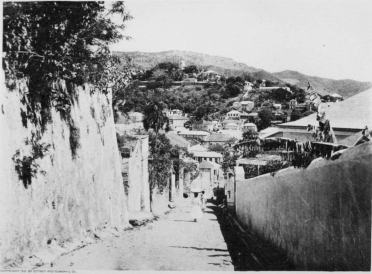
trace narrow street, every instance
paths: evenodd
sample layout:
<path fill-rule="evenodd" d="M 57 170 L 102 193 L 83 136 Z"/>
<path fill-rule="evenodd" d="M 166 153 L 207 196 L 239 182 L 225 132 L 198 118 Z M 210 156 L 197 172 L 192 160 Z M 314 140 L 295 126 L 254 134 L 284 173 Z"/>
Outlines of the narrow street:
<path fill-rule="evenodd" d="M 202 220 L 196 223 L 192 220 L 189 212 L 191 208 L 191 199 L 184 199 L 168 214 L 158 220 L 141 227 L 125 232 L 121 237 L 106 239 L 90 245 L 61 257 L 50 265 L 45 265 L 38 269 L 89 270 L 172 270 L 177 271 L 186 270 L 191 271 L 195 270 L 234 271 L 234 266 L 215 212 L 219 209 L 214 205 L 209 203 Z"/>

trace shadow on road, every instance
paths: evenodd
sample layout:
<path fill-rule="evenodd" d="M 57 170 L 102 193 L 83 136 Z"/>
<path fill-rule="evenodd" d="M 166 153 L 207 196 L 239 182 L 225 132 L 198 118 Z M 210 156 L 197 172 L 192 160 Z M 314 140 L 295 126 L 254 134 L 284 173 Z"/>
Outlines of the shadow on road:
<path fill-rule="evenodd" d="M 172 246 L 170 247 L 177 248 L 184 248 L 189 249 L 202 250 L 215 251 L 226 252 L 229 250 L 223 249 L 207 248 L 190 247 L 179 246 Z"/>
<path fill-rule="evenodd" d="M 172 221 L 179 222 L 194 222 L 196 221 L 190 220 L 174 220 Z"/>
<path fill-rule="evenodd" d="M 235 271 L 254 271 L 285 270 L 289 271 L 296 270 L 293 264 L 289 262 L 289 261 L 285 254 L 274 245 L 259 236 L 249 232 L 244 235 L 242 235 L 239 229 L 235 225 L 231 224 L 225 213 L 217 206 L 208 206 L 214 211 L 220 226 L 221 230 L 229 251 Z M 246 244 L 242 240 L 243 236 Z M 218 255 L 210 255 L 213 256 L 220 256 Z"/>

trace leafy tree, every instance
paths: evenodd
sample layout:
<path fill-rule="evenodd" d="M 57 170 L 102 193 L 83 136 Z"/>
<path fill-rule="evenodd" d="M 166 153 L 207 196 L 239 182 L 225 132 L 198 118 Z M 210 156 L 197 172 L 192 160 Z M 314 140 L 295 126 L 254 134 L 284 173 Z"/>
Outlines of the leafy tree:
<path fill-rule="evenodd" d="M 275 120 L 275 116 L 273 115 L 271 110 L 265 109 L 264 109 L 258 112 L 258 118 L 259 118 L 257 122 L 257 126 L 259 131 L 260 131 L 270 126 L 272 120 Z"/>
<path fill-rule="evenodd" d="M 303 118 L 303 114 L 301 112 L 297 111 L 293 111 L 290 116 L 291 120 L 291 121 L 295 121 L 299 119 Z"/>
<path fill-rule="evenodd" d="M 278 89 L 271 92 L 271 99 L 275 101 L 280 103 L 289 101 L 293 98 L 292 93 L 285 89 L 281 88 Z"/>
<path fill-rule="evenodd" d="M 154 69 L 154 70 L 158 69 L 168 71 L 166 72 L 171 73 L 173 69 L 177 70 L 179 69 L 179 65 L 177 63 L 169 62 L 164 62 L 157 64 Z"/>
<path fill-rule="evenodd" d="M 106 9 L 103 2 L 62 2 L 54 1 L 46 2 L 4 2 L 3 19 L 3 56 L 2 65 L 5 72 L 6 84 L 9 89 L 13 90 L 18 88 L 21 96 L 20 100 L 25 106 L 26 111 L 22 116 L 35 125 L 36 133 L 39 137 L 44 133 L 47 124 L 52 120 L 51 111 L 52 105 L 70 127 L 70 147 L 74 158 L 76 150 L 79 146 L 79 131 L 70 115 L 71 107 L 78 99 L 76 87 L 88 83 L 92 84 L 90 92 L 93 93 L 99 90 L 106 94 L 111 90 L 113 94 L 127 86 L 129 81 L 129 75 L 125 72 L 116 68 L 115 64 L 125 62 L 120 57 L 110 55 L 109 45 L 123 39 L 130 39 L 120 32 L 125 28 L 125 24 L 117 24 L 109 18 L 114 14 L 120 14 L 124 23 L 132 18 L 127 11 L 123 2 L 114 2 L 110 9 Z M 23 89 L 19 89 L 21 83 L 27 83 L 28 93 Z"/>
<path fill-rule="evenodd" d="M 164 105 L 165 104 L 161 101 L 157 101 L 156 99 L 151 100 L 153 101 L 148 102 L 144 109 L 144 114 L 143 125 L 145 129 L 146 130 L 153 129 L 156 134 L 157 135 L 160 129 L 161 129 L 165 126 L 166 130 L 169 130 L 169 120 L 167 116 L 163 113 Z"/>
<path fill-rule="evenodd" d="M 185 67 L 184 70 L 185 73 L 199 73 L 199 71 L 197 67 L 198 66 L 192 65 Z"/>
<path fill-rule="evenodd" d="M 213 151 L 217 152 L 222 153 L 225 151 L 224 147 L 219 144 L 212 144 L 214 145 L 210 145 L 208 148 L 209 151 Z"/>
<path fill-rule="evenodd" d="M 248 130 L 244 132 L 243 133 L 243 140 L 247 141 L 250 140 L 254 139 L 255 135 L 254 137 L 252 130 Z"/>
<path fill-rule="evenodd" d="M 223 159 L 221 165 L 222 170 L 226 173 L 230 170 L 231 170 L 235 178 L 235 171 L 234 167 L 236 166 L 236 162 L 242 154 L 238 152 L 238 151 L 231 147 L 226 147 L 223 155 Z"/>

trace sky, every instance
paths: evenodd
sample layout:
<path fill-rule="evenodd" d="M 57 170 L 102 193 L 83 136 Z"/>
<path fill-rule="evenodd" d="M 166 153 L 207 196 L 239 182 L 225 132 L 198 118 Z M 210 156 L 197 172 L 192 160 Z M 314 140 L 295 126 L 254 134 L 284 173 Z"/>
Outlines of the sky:
<path fill-rule="evenodd" d="M 326 0 L 179 0 L 128 0 L 124 2 L 134 19 L 126 23 L 125 34 L 133 38 L 129 41 L 123 41 L 111 46 L 112 50 L 121 51 L 158 52 L 172 50 L 189 51 L 219 56 L 228 57 L 253 67 L 271 72 L 277 72 L 285 70 L 295 70 L 307 75 L 333 79 L 352 79 L 362 81 L 372 81 L 372 0 Z"/>

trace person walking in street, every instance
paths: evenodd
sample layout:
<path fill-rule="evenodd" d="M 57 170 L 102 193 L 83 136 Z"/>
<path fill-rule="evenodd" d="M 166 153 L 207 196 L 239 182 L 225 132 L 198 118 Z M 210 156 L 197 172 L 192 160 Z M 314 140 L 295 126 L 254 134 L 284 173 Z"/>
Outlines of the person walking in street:
<path fill-rule="evenodd" d="M 201 205 L 202 203 L 201 208 L 203 213 L 205 213 L 207 199 L 207 195 L 204 189 L 201 193 Z"/>
<path fill-rule="evenodd" d="M 195 222 L 196 222 L 203 217 L 203 213 L 201 207 L 201 202 L 199 194 L 199 192 L 194 192 L 194 197 L 192 201 L 192 205 L 191 215 Z"/>

